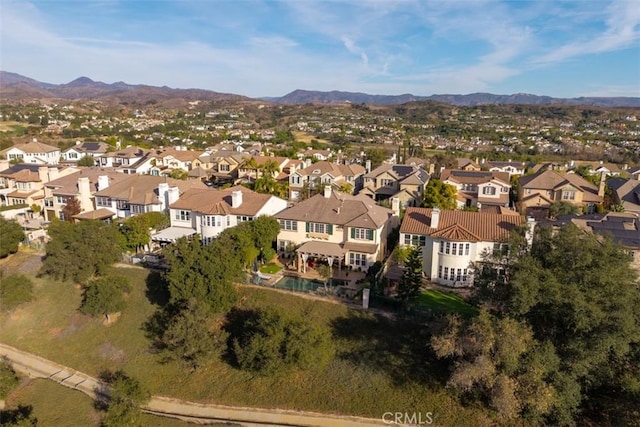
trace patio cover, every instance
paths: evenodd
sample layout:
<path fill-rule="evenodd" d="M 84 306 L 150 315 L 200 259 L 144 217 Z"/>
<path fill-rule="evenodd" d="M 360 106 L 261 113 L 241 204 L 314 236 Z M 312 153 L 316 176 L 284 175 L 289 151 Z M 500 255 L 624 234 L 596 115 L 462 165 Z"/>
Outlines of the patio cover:
<path fill-rule="evenodd" d="M 319 241 L 308 241 L 301 245 L 297 250 L 298 253 L 303 254 L 307 254 L 312 256 L 333 257 L 342 257 L 345 255 L 345 251 L 340 244 L 336 243 L 325 242 Z"/>
<path fill-rule="evenodd" d="M 82 212 L 73 216 L 74 219 L 84 220 L 101 219 L 111 218 L 116 215 L 110 210 L 106 208 L 100 208 L 100 209 L 89 211 Z"/>
<path fill-rule="evenodd" d="M 372 254 L 376 253 L 378 249 L 378 244 L 370 244 L 360 243 L 346 242 L 344 245 L 344 249 L 349 251 L 356 252 Z"/>
<path fill-rule="evenodd" d="M 196 230 L 190 228 L 178 227 L 169 227 L 151 236 L 152 240 L 156 241 L 160 241 L 173 243 L 174 242 L 181 237 L 187 236 L 191 236 L 196 234 Z"/>

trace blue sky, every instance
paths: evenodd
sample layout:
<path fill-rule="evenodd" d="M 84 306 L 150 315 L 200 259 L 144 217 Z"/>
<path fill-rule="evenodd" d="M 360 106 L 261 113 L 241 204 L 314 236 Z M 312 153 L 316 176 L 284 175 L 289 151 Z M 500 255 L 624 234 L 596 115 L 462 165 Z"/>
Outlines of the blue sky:
<path fill-rule="evenodd" d="M 200 88 L 255 97 L 280 96 L 296 89 L 317 90 L 337 90 L 375 94 L 461 94 L 485 91 L 498 94 L 527 93 L 560 97 L 595 96 L 640 96 L 640 4 L 639 0 L 507 1 L 467 0 L 355 0 L 351 1 L 285 0 L 281 1 L 129 0 L 26 1 L 0 0 L 0 68 L 50 83 L 66 83 L 82 75 L 109 83 L 118 81 L 184 88 Z"/>

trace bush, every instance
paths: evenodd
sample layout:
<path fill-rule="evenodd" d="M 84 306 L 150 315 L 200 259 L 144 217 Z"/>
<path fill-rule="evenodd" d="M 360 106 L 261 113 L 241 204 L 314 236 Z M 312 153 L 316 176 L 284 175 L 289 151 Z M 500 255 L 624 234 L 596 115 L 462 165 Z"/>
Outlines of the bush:
<path fill-rule="evenodd" d="M 326 364 L 333 355 L 334 349 L 329 329 L 306 322 L 304 318 L 283 313 L 273 308 L 269 308 L 249 313 L 246 317 L 237 336 L 232 338 L 230 351 L 241 369 L 265 375 L 272 375 L 287 368 L 296 367 L 305 369 Z"/>
<path fill-rule="evenodd" d="M 264 262 L 267 263 L 272 260 L 275 256 L 276 255 L 276 251 L 273 248 L 269 247 L 270 248 L 263 249 L 262 253 L 263 253 Z"/>
<path fill-rule="evenodd" d="M 0 399 L 5 399 L 8 395 L 10 391 L 18 385 L 19 380 L 14 370 L 6 360 L 2 360 L 0 363 Z"/>
<path fill-rule="evenodd" d="M 4 217 L 0 216 L 0 258 L 3 258 L 18 251 L 19 244 L 25 237 L 22 227 L 14 220 L 6 220 Z"/>
<path fill-rule="evenodd" d="M 110 398 L 107 413 L 103 420 L 103 425 L 107 427 L 115 427 L 137 425 L 139 424 L 140 410 L 140 406 L 147 403 L 151 396 L 149 391 L 141 385 L 139 381 L 134 378 L 130 377 L 123 371 L 118 371 L 111 375 L 108 375 L 106 379 L 110 386 Z"/>
<path fill-rule="evenodd" d="M 33 300 L 33 282 L 26 276 L 19 274 L 15 274 L 0 278 L 0 309 L 4 311 L 11 310 L 21 304 Z"/>
<path fill-rule="evenodd" d="M 107 276 L 99 278 L 88 283 L 85 288 L 84 297 L 80 310 L 86 314 L 94 316 L 106 315 L 108 319 L 109 313 L 113 313 L 121 311 L 125 306 L 123 292 L 127 292 L 131 289 L 127 278 L 119 276 Z"/>

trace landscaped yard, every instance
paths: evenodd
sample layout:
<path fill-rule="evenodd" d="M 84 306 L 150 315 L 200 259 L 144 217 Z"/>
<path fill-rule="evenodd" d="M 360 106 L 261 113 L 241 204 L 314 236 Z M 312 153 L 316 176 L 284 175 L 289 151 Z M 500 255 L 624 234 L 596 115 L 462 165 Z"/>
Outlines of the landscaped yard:
<path fill-rule="evenodd" d="M 261 266 L 259 270 L 261 273 L 268 274 L 274 274 L 278 272 L 283 268 L 282 266 L 275 263 L 268 263 L 268 264 Z"/>
<path fill-rule="evenodd" d="M 290 312 L 302 314 L 307 321 L 327 324 L 333 330 L 338 354 L 326 367 L 302 371 L 293 371 L 270 377 L 262 377 L 236 369 L 220 358 L 214 356 L 194 372 L 180 362 L 161 363 L 146 335 L 144 324 L 159 307 L 152 302 L 162 301 L 162 293 L 157 290 L 157 277 L 141 269 L 121 269 L 117 273 L 129 277 L 133 286 L 126 308 L 115 323 L 105 327 L 100 319 L 92 319 L 76 311 L 82 298 L 80 287 L 34 276 L 35 300 L 7 314 L 0 315 L 0 340 L 23 350 L 32 352 L 95 376 L 106 370 L 122 369 L 145 384 L 153 394 L 205 402 L 263 407 L 275 407 L 357 415 L 379 418 L 386 412 L 433 412 L 438 425 L 479 426 L 492 424 L 491 416 L 484 409 L 461 406 L 443 387 L 448 373 L 445 365 L 435 359 L 428 347 L 429 336 L 426 326 L 396 321 L 349 309 L 343 305 L 326 303 L 271 291 L 239 286 L 239 308 L 253 308 L 274 305 Z"/>
<path fill-rule="evenodd" d="M 473 315 L 477 314 L 477 310 L 471 306 L 458 295 L 454 293 L 447 293 L 432 289 L 427 289 L 429 290 L 422 291 L 415 301 L 415 304 L 419 307 L 435 311 L 456 312 L 466 315 Z"/>

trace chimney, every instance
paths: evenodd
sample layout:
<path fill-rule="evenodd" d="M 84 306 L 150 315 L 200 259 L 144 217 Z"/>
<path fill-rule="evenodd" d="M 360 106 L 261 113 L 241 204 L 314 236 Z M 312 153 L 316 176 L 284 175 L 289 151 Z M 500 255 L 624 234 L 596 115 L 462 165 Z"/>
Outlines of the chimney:
<path fill-rule="evenodd" d="M 39 180 L 43 183 L 47 183 L 48 181 L 48 169 L 50 169 L 46 166 L 40 166 L 38 169 Z"/>
<path fill-rule="evenodd" d="M 231 207 L 234 208 L 238 208 L 243 202 L 243 195 L 241 190 L 236 190 L 232 192 L 231 196 L 232 202 Z"/>
<path fill-rule="evenodd" d="M 158 184 L 158 197 L 161 203 L 161 207 L 163 211 L 168 209 L 169 208 L 168 197 L 168 191 L 169 187 L 168 183 L 164 182 Z"/>
<path fill-rule="evenodd" d="M 3 171 L 9 168 L 10 166 L 9 160 L 3 159 L 1 159 L 0 162 L 0 171 Z"/>
<path fill-rule="evenodd" d="M 433 175 L 435 172 L 435 163 L 430 163 L 428 169 L 428 171 L 429 175 Z"/>
<path fill-rule="evenodd" d="M 177 201 L 178 201 L 180 195 L 180 191 L 178 187 L 170 187 L 172 188 L 168 188 L 167 195 L 167 208 L 169 208 L 169 206 Z"/>
<path fill-rule="evenodd" d="M 435 229 L 437 229 L 439 225 L 439 222 L 440 210 L 437 206 L 432 209 L 431 216 L 431 221 L 430 226 Z"/>
<path fill-rule="evenodd" d="M 108 187 L 109 185 L 109 177 L 106 175 L 100 175 L 102 176 L 98 176 L 97 189 L 99 191 L 100 191 Z"/>
<path fill-rule="evenodd" d="M 393 215 L 397 217 L 400 217 L 400 199 L 397 197 L 395 197 L 391 199 L 391 208 L 393 212 Z"/>
<path fill-rule="evenodd" d="M 80 177 L 77 182 L 78 190 L 78 199 L 80 206 L 81 212 L 92 210 L 91 196 L 90 185 L 90 181 L 88 177 Z"/>
<path fill-rule="evenodd" d="M 366 160 L 365 164 L 365 168 L 367 173 L 371 172 L 371 162 L 370 160 Z"/>
<path fill-rule="evenodd" d="M 56 166 L 56 168 L 49 168 L 48 173 L 48 178 L 49 182 L 54 180 L 58 178 L 59 176 L 59 170 Z"/>
<path fill-rule="evenodd" d="M 601 172 L 600 176 L 600 180 L 598 188 L 598 197 L 603 198 L 604 198 L 605 193 L 606 181 L 606 174 L 605 172 Z"/>
<path fill-rule="evenodd" d="M 330 198 L 331 196 L 331 191 L 332 193 L 331 187 L 332 186 L 328 185 L 324 187 L 324 198 Z"/>

